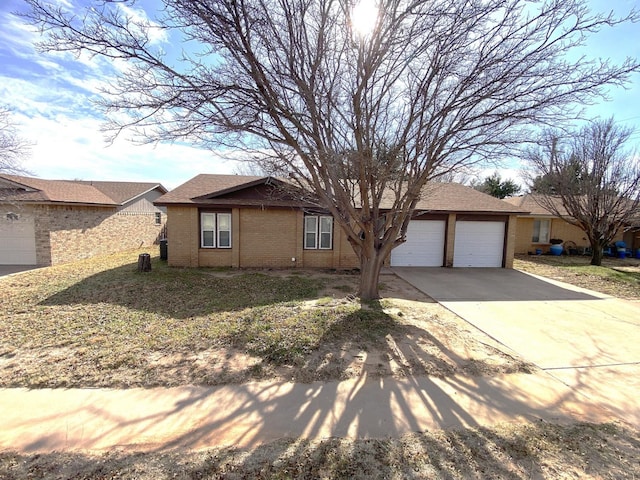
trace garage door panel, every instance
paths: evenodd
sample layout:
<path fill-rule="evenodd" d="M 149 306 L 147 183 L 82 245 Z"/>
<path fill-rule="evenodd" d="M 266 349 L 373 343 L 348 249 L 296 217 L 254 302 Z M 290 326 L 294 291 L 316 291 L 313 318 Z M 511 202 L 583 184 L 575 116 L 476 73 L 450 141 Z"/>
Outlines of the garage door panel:
<path fill-rule="evenodd" d="M 454 267 L 502 267 L 503 262 L 504 250 L 505 222 L 479 221 L 460 221 L 456 223 L 456 228 L 454 246 Z"/>
<path fill-rule="evenodd" d="M 36 264 L 35 229 L 33 217 L 27 214 L 11 215 L 5 213 L 0 216 L 0 264 L 11 265 L 32 265 Z"/>
<path fill-rule="evenodd" d="M 415 220 L 410 222 L 407 231 L 406 242 L 394 249 L 391 255 L 391 266 L 442 266 L 444 258 L 445 226 L 445 221 L 435 220 Z"/>

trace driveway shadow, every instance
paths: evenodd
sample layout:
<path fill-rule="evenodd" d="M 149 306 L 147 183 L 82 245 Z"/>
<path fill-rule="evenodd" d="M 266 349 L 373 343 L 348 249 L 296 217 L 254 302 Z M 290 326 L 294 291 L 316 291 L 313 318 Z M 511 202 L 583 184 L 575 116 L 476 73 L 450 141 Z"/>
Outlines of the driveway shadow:
<path fill-rule="evenodd" d="M 472 302 L 495 301 L 545 301 L 568 300 L 601 300 L 601 297 L 576 290 L 562 287 L 516 270 L 497 268 L 447 268 L 425 267 L 394 267 L 393 272 L 438 302 Z"/>

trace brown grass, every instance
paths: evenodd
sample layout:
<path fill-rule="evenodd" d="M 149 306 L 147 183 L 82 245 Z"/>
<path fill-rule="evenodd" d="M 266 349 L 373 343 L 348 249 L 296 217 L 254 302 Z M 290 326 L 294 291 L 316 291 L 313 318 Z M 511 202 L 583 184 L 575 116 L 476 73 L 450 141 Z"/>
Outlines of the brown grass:
<path fill-rule="evenodd" d="M 637 460 L 640 449 L 640 432 L 614 424 L 596 425 L 582 423 L 563 426 L 540 422 L 533 424 L 510 424 L 497 427 L 415 433 L 392 439 L 349 440 L 333 438 L 314 442 L 304 440 L 284 439 L 248 451 L 230 448 L 201 451 L 180 451 L 145 453 L 115 451 L 100 455 L 73 453 L 57 453 L 31 456 L 5 452 L 0 454 L 0 477 L 6 480 L 25 479 L 133 479 L 141 480 L 186 479 L 506 479 L 567 479 L 586 478 L 609 479 L 637 479 L 640 475 L 640 464 Z"/>
<path fill-rule="evenodd" d="M 542 255 L 540 256 L 518 256 L 514 262 L 514 268 L 602 293 L 620 298 L 635 300 L 640 299 L 640 259 L 627 258 L 623 259 L 605 257 L 601 266 L 590 266 L 590 256 L 558 256 Z"/>
<path fill-rule="evenodd" d="M 360 375 L 379 376 L 433 375 L 442 377 L 457 374 L 482 375 L 531 370 L 531 366 L 502 352 L 497 344 L 393 275 L 383 275 L 382 293 L 387 297 L 381 303 L 362 306 L 349 294 L 356 290 L 357 276 L 332 272 L 288 271 L 241 271 L 202 269 L 171 269 L 154 256 L 152 273 L 136 272 L 137 251 L 28 272 L 0 280 L 0 387 L 148 387 L 192 384 L 214 385 L 260 379 L 291 380 L 301 382 L 344 379 Z"/>

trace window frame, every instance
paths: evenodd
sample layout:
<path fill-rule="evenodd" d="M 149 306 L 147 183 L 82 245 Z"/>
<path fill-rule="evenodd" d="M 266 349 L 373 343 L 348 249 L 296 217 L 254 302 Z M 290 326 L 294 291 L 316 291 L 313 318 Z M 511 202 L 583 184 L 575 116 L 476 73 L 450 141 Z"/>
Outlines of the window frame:
<path fill-rule="evenodd" d="M 200 248 L 205 249 L 232 249 L 232 214 L 228 212 L 200 212 Z M 220 233 L 228 232 L 228 245 L 222 245 Z M 212 245 L 205 245 L 205 232 L 208 232 L 212 234 Z M 228 219 L 228 228 L 221 229 L 220 224 L 220 218 L 227 217 Z M 212 220 L 212 227 L 205 229 L 205 218 L 209 216 Z"/>
<path fill-rule="evenodd" d="M 232 224 L 231 213 L 216 213 L 216 234 L 217 248 L 227 249 L 232 248 Z M 220 226 L 220 217 L 227 217 L 228 226 L 224 231 Z M 228 245 L 222 245 L 221 238 L 221 232 L 228 232 Z"/>
<path fill-rule="evenodd" d="M 303 250 L 333 250 L 333 233 L 334 221 L 333 216 L 329 215 L 304 215 L 303 242 Z M 309 221 L 313 220 L 313 227 L 311 227 Z M 324 239 L 328 239 L 328 245 L 322 240 Z M 308 242 L 311 237 L 314 242 Z M 323 221 L 325 224 L 324 226 L 329 228 L 323 228 Z M 328 226 L 326 223 L 328 220 Z"/>
<path fill-rule="evenodd" d="M 532 244 L 546 244 L 550 243 L 551 233 L 551 219 L 543 218 L 534 218 L 532 234 L 531 240 Z M 546 233 L 546 239 L 541 239 L 541 231 L 543 231 L 542 226 L 543 222 L 547 224 Z M 536 238 L 536 224 L 538 225 L 537 234 L 537 241 Z"/>
<path fill-rule="evenodd" d="M 155 225 L 162 225 L 162 212 L 154 212 L 155 216 Z"/>

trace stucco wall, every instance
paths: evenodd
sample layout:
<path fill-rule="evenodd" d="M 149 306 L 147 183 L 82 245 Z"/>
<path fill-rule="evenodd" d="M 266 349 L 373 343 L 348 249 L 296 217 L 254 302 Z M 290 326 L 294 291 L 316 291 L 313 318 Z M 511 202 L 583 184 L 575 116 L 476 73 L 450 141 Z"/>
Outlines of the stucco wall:
<path fill-rule="evenodd" d="M 35 220 L 36 250 L 39 265 L 53 265 L 90 257 L 95 255 L 112 253 L 120 251 L 154 244 L 158 239 L 167 216 L 163 214 L 161 225 L 156 225 L 155 213 L 137 214 L 117 214 L 115 208 L 41 205 L 34 208 Z"/>

